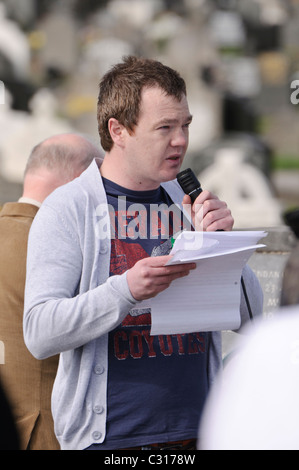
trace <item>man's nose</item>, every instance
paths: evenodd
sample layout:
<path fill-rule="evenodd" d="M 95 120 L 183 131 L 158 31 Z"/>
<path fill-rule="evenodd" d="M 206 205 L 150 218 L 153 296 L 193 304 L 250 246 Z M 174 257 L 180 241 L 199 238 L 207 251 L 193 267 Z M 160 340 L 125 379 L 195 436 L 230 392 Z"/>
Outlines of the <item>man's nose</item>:
<path fill-rule="evenodd" d="M 174 134 L 171 142 L 174 147 L 183 147 L 187 145 L 189 136 L 188 129 L 183 128 L 185 129 L 179 128 L 181 129 L 177 129 Z"/>

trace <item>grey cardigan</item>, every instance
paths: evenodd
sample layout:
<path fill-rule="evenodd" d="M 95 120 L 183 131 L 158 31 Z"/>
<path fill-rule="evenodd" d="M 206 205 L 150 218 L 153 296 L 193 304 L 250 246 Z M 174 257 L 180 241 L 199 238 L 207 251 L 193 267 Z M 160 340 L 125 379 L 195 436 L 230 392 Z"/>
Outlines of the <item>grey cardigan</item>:
<path fill-rule="evenodd" d="M 119 324 L 136 303 L 129 290 L 125 274 L 109 277 L 110 258 L 109 217 L 106 197 L 97 163 L 95 159 L 79 178 L 56 190 L 44 201 L 35 218 L 30 231 L 28 246 L 24 317 L 24 336 L 27 347 L 36 358 L 42 359 L 61 353 L 57 375 L 52 394 L 52 408 L 56 434 L 62 449 L 83 449 L 94 443 L 101 443 L 105 438 L 107 399 L 107 355 L 108 333 Z M 247 266 L 243 273 L 254 314 L 262 313 L 262 293 L 259 284 L 251 270 Z M 209 353 L 209 383 L 221 367 L 221 333 L 215 332 L 212 337 Z M 163 185 L 174 202 L 180 205 L 183 196 L 180 187 L 173 181 Z M 245 304 L 241 298 L 241 316 L 248 317 Z M 106 226 L 106 237 L 102 228 Z"/>

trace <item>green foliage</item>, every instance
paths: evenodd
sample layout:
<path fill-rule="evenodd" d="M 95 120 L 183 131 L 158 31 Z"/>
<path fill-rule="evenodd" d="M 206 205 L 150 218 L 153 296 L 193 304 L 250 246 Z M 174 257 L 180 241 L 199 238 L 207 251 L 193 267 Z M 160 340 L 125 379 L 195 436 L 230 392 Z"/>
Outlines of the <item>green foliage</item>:
<path fill-rule="evenodd" d="M 273 157 L 272 162 L 272 166 L 273 170 L 290 170 L 294 169 L 299 170 L 299 154 L 297 155 L 279 154 L 275 154 Z"/>

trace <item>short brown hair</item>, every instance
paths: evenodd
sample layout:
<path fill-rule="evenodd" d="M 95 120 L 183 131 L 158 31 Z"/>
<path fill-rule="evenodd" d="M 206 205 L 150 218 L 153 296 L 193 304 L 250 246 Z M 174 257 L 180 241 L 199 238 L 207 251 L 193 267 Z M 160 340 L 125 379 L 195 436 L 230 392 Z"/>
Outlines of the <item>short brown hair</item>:
<path fill-rule="evenodd" d="M 144 87 L 153 87 L 158 86 L 168 95 L 176 97 L 180 101 L 183 95 L 186 95 L 186 85 L 184 79 L 180 76 L 178 72 L 156 60 L 128 56 L 123 59 L 123 62 L 115 65 L 104 75 L 100 83 L 97 114 L 99 135 L 100 134 L 102 148 L 106 151 L 110 151 L 113 144 L 108 127 L 109 119 L 114 118 L 118 120 L 128 131 L 132 132 L 138 121 L 140 108 L 141 92 Z"/>

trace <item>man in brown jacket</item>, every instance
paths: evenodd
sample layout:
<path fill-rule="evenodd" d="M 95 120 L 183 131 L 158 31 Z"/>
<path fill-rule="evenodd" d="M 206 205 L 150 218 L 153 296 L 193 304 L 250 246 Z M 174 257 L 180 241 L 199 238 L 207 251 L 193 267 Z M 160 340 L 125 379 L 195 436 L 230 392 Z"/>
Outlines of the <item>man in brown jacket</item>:
<path fill-rule="evenodd" d="M 19 201 L 4 204 L 0 214 L 0 379 L 10 403 L 20 437 L 21 450 L 57 450 L 59 446 L 54 433 L 50 402 L 52 389 L 58 362 L 58 356 L 40 361 L 36 360 L 26 348 L 23 338 L 23 313 L 27 242 L 30 226 L 42 202 L 53 190 L 80 175 L 95 158 L 102 158 L 102 152 L 82 136 L 75 134 L 61 134 L 47 139 L 35 147 L 30 156 L 25 170 L 23 194 Z"/>

